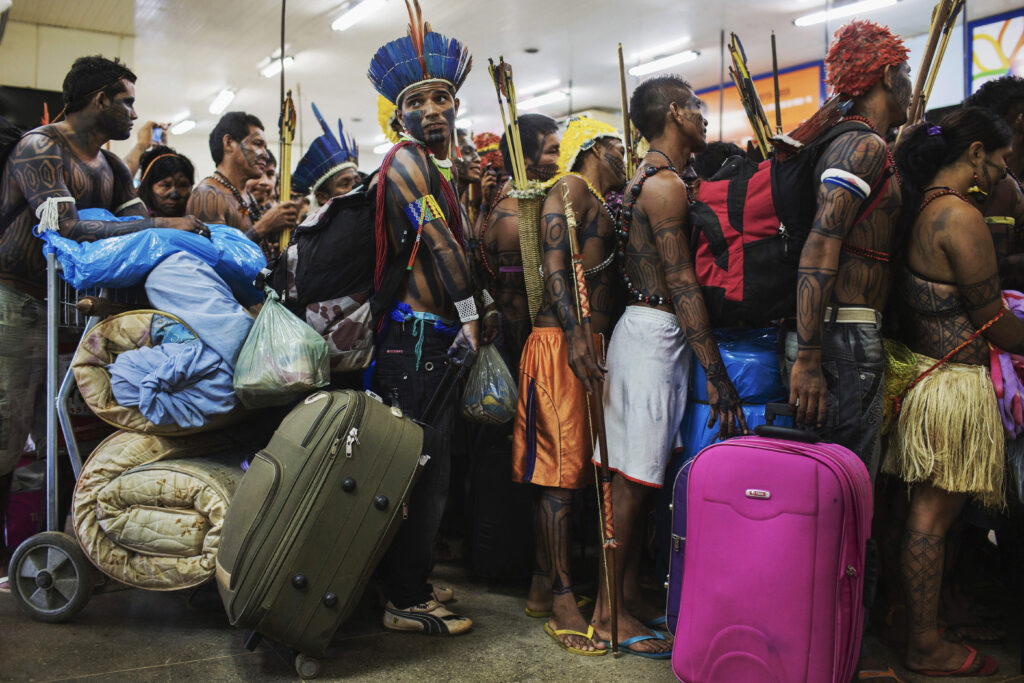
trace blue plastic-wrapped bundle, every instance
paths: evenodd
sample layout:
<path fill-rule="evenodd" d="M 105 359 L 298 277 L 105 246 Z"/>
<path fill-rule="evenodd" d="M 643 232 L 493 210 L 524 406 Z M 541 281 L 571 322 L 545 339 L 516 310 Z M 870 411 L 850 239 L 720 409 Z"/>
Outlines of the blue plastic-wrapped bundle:
<path fill-rule="evenodd" d="M 765 423 L 765 404 L 772 402 L 785 402 L 788 398 L 782 383 L 777 348 L 777 328 L 750 329 L 740 328 L 726 328 L 713 331 L 727 372 L 743 402 L 743 412 L 748 428 L 752 431 L 754 427 Z M 715 441 L 719 429 L 718 424 L 709 429 L 707 425 L 711 410 L 707 402 L 706 377 L 703 369 L 698 363 L 694 363 L 688 400 L 680 435 L 683 462 L 693 457 L 702 449 Z M 792 418 L 780 417 L 775 423 L 782 426 L 792 426 Z"/>
<path fill-rule="evenodd" d="M 45 231 L 38 236 L 45 242 L 44 249 L 52 247 L 61 266 L 63 279 L 78 290 L 99 287 L 124 288 L 142 283 L 152 268 L 169 255 L 180 252 L 190 253 L 211 266 L 231 288 L 238 301 L 248 305 L 262 300 L 262 293 L 253 286 L 256 276 L 266 265 L 266 259 L 259 247 L 238 230 L 229 226 L 210 224 L 211 238 L 178 230 L 155 228 L 81 244 L 54 231 Z M 123 221 L 138 220 L 137 216 L 117 217 L 105 209 L 82 209 L 77 212 L 81 220 Z"/>

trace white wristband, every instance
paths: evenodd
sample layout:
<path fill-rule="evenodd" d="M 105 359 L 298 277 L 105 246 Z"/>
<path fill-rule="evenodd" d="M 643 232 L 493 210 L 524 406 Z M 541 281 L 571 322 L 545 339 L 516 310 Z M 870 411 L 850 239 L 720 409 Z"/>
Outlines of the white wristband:
<path fill-rule="evenodd" d="M 463 300 L 455 302 L 457 313 L 459 318 L 462 323 L 467 323 L 479 319 L 474 298 L 473 297 L 469 297 Z"/>
<path fill-rule="evenodd" d="M 129 200 L 117 207 L 113 213 L 116 215 L 123 210 L 137 204 L 145 205 L 142 199 L 138 197 L 136 197 L 130 200 Z"/>
<path fill-rule="evenodd" d="M 486 288 L 481 290 L 481 298 L 484 309 L 488 307 L 494 303 L 494 299 Z"/>

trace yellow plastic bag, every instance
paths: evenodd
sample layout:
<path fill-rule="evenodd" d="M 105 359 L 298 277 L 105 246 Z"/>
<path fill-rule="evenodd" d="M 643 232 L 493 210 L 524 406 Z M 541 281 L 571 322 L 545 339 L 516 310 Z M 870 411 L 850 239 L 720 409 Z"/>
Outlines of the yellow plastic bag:
<path fill-rule="evenodd" d="M 233 383 L 236 394 L 245 407 L 254 408 L 286 404 L 330 382 L 329 354 L 327 344 L 314 329 L 298 318 L 279 302 L 277 295 L 268 288 L 266 301 L 256 319 L 238 357 Z"/>
<path fill-rule="evenodd" d="M 464 417 L 484 424 L 497 425 L 504 424 L 514 418 L 518 395 L 516 383 L 498 351 L 491 343 L 481 347 L 467 380 L 462 402 L 462 413 Z"/>

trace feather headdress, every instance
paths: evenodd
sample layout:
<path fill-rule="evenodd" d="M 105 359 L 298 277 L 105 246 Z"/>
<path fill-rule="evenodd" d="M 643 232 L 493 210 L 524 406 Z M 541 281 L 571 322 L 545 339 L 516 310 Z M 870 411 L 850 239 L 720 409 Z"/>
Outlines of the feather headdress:
<path fill-rule="evenodd" d="M 372 59 L 368 71 L 368 77 L 376 90 L 391 102 L 398 105 L 407 90 L 414 85 L 427 81 L 439 81 L 447 84 L 457 92 L 471 69 L 472 59 L 467 48 L 458 40 L 432 31 L 429 22 L 424 22 L 418 0 L 406 1 L 410 21 L 408 35 L 387 43 L 379 49 Z"/>
<path fill-rule="evenodd" d="M 474 136 L 474 144 L 481 159 L 485 164 L 489 163 L 498 169 L 504 169 L 503 158 L 500 149 L 500 138 L 493 133 L 487 132 L 483 132 Z"/>
<path fill-rule="evenodd" d="M 558 163 L 560 172 L 565 173 L 572 171 L 578 157 L 584 152 L 592 148 L 597 141 L 602 138 L 613 138 L 621 140 L 621 135 L 614 127 L 587 116 L 572 117 L 561 140 L 559 159 Z"/>
<path fill-rule="evenodd" d="M 909 52 L 901 39 L 884 26 L 865 20 L 853 20 L 836 31 L 826 59 L 826 80 L 835 93 L 851 97 L 857 97 L 863 95 L 882 79 L 885 67 L 898 65 L 907 60 Z"/>
<path fill-rule="evenodd" d="M 358 168 L 358 146 L 353 138 L 345 136 L 341 119 L 338 120 L 338 133 L 336 137 L 316 106 L 312 103 L 312 109 L 324 132 L 313 141 L 292 174 L 292 186 L 295 191 L 305 194 L 315 191 L 324 181 L 345 168 Z"/>

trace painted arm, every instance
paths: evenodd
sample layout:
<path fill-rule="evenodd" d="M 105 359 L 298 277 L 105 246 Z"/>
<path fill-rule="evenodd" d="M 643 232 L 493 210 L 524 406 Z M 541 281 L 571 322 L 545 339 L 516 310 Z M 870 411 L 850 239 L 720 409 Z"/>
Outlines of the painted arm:
<path fill-rule="evenodd" d="M 49 197 L 72 197 L 64 181 L 64 167 L 62 154 L 56 143 L 46 135 L 28 135 L 18 143 L 10 158 L 12 176 L 34 213 Z M 192 220 L 177 218 L 145 218 L 141 220 L 124 222 L 89 220 L 80 220 L 74 202 L 59 202 L 58 206 L 58 226 L 61 234 L 78 242 L 86 242 L 131 233 L 152 227 L 163 227 L 191 231 L 196 227 Z"/>
<path fill-rule="evenodd" d="M 726 371 L 717 343 L 714 338 L 701 288 L 697 280 L 687 238 L 688 205 L 682 181 L 663 175 L 647 180 L 646 191 L 640 201 L 642 211 L 638 212 L 637 219 L 640 229 L 649 229 L 657 249 L 670 298 L 687 340 L 707 376 L 707 389 L 711 412 L 709 428 L 721 417 L 719 436 L 725 438 L 747 431 L 740 398 Z"/>
<path fill-rule="evenodd" d="M 995 249 L 987 226 L 979 214 L 972 208 L 966 206 L 941 213 L 937 221 L 937 229 L 933 232 L 934 238 L 942 240 L 940 246 L 951 263 L 960 296 L 967 310 L 968 316 L 975 328 L 980 328 L 993 318 L 1004 306 L 1002 299 Z M 987 340 L 999 348 L 1018 354 L 1024 353 L 1024 323 L 1011 313 L 1007 313 L 982 333 Z M 948 229 L 942 229 L 943 224 L 948 224 Z"/>
<path fill-rule="evenodd" d="M 127 216 L 137 216 L 145 218 L 149 218 L 149 213 L 145 205 L 141 200 L 133 201 L 138 199 L 134 186 L 132 173 L 127 164 L 114 154 L 105 154 L 112 171 L 114 180 L 114 188 L 112 205 L 115 209 L 115 214 L 120 217 Z"/>
<path fill-rule="evenodd" d="M 860 180 L 860 193 L 837 183 L 821 182 L 817 194 L 817 209 L 810 233 L 801 253 L 798 270 L 797 295 L 797 330 L 799 349 L 790 377 L 790 404 L 796 407 L 796 424 L 801 425 L 814 424 L 820 427 L 824 424 L 827 411 L 827 388 L 821 365 L 823 320 L 835 284 L 842 242 L 853 225 L 867 192 L 862 188 L 873 186 L 884 169 L 886 154 L 885 142 L 875 134 L 852 132 L 841 136 L 829 146 L 818 166 L 819 171 L 838 171 Z M 847 183 L 856 187 L 856 179 Z"/>
<path fill-rule="evenodd" d="M 584 319 L 582 326 L 577 318 L 569 241 L 562 187 L 569 186 L 569 200 L 580 223 L 584 221 L 584 208 L 591 199 L 582 182 L 570 176 L 560 180 L 549 191 L 542 207 L 543 267 L 544 271 L 545 305 L 553 311 L 567 339 L 569 365 L 589 393 L 600 397 L 604 370 L 599 365 L 591 340 L 586 338 L 590 319 Z"/>

